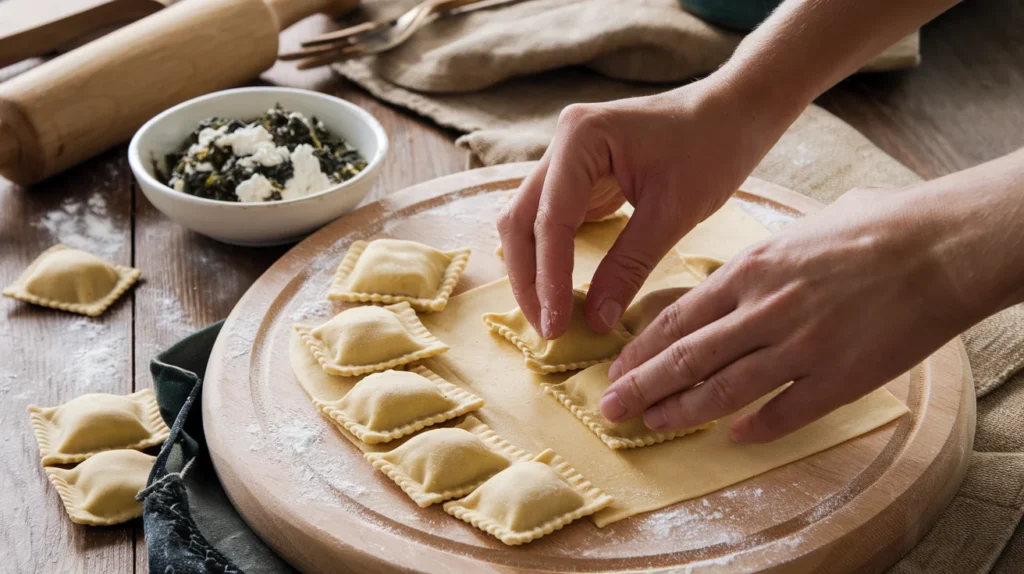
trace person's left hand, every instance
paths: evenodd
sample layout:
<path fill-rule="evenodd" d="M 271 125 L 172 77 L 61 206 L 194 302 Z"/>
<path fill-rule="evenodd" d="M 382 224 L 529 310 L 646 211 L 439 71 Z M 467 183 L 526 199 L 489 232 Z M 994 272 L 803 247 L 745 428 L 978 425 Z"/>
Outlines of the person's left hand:
<path fill-rule="evenodd" d="M 613 422 L 643 416 L 648 427 L 660 431 L 701 425 L 734 412 L 790 381 L 795 382 L 756 411 L 734 421 L 731 431 L 735 441 L 772 441 L 866 394 L 906 371 L 982 316 L 951 277 L 971 277 L 971 269 L 951 273 L 947 263 L 967 257 L 950 257 L 942 251 L 971 229 L 958 230 L 927 223 L 928 214 L 948 204 L 928 191 L 929 183 L 908 191 L 854 190 L 823 211 L 798 222 L 737 256 L 660 314 L 646 330 L 626 347 L 609 372 L 612 383 L 602 401 L 602 413 Z"/>

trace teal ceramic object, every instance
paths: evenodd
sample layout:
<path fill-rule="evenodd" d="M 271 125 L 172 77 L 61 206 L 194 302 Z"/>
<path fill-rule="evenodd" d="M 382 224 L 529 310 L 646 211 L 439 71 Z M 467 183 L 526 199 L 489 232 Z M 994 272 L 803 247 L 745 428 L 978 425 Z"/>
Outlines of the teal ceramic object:
<path fill-rule="evenodd" d="M 740 30 L 748 31 L 754 28 L 761 22 L 780 4 L 782 0 L 679 0 L 685 9 L 693 14 L 710 23 Z"/>

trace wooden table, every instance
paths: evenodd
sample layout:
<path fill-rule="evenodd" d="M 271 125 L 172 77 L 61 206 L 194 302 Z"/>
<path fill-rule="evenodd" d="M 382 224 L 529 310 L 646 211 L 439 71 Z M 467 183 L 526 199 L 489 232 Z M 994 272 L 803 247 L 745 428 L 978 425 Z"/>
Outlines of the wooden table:
<path fill-rule="evenodd" d="M 126 393 L 152 385 L 147 364 L 153 355 L 191 331 L 225 317 L 250 284 L 288 248 L 251 249 L 228 246 L 183 230 L 155 210 L 134 185 L 123 146 L 28 190 L 0 179 L 0 283 L 9 285 L 37 254 L 59 240 L 143 269 L 143 282 L 99 319 L 89 319 L 3 300 L 0 305 L 0 421 L 0 569 L 12 572 L 146 572 L 146 553 L 140 521 L 107 529 L 71 524 L 39 464 L 39 454 L 24 410 L 29 403 L 52 406 L 87 392 Z M 925 28 L 922 34 L 923 67 L 912 71 L 854 77 L 831 91 L 818 101 L 866 134 L 882 148 L 925 177 L 935 177 L 1008 153 L 1024 144 L 1024 35 L 1024 6 L 1017 0 L 963 3 Z M 391 136 L 391 152 L 370 201 L 413 184 L 465 169 L 467 154 L 453 145 L 455 133 L 444 131 L 395 108 L 382 104 L 325 70 L 301 73 L 279 65 L 266 77 L 278 83 L 318 89 L 353 101 L 377 117 Z M 0 82 L 33 66 L 33 61 L 0 70 Z M 301 28 L 318 24 L 306 21 L 286 33 L 285 44 L 303 35 Z"/>

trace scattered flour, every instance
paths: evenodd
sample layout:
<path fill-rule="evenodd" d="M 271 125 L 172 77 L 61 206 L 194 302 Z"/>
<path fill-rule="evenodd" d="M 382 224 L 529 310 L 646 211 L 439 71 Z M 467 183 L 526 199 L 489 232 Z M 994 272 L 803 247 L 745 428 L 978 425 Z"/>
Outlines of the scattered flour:
<path fill-rule="evenodd" d="M 34 225 L 47 230 L 55 240 L 68 246 L 90 252 L 98 256 L 110 258 L 120 250 L 124 241 L 124 232 L 115 227 L 108 211 L 107 203 L 103 196 L 97 191 L 84 202 L 76 198 L 66 199 L 60 206 L 48 212 Z"/>
<path fill-rule="evenodd" d="M 276 433 L 282 440 L 287 448 L 292 449 L 295 453 L 302 454 L 306 452 L 311 445 L 319 441 L 320 435 L 320 430 L 311 423 L 300 418 L 293 418 L 284 425 L 278 426 Z"/>
<path fill-rule="evenodd" d="M 256 318 L 239 315 L 234 318 L 234 327 L 232 335 L 228 340 L 225 350 L 226 357 L 230 359 L 235 359 L 251 355 L 253 341 L 247 337 L 253 336 L 257 333 L 260 321 Z"/>
<path fill-rule="evenodd" d="M 775 210 L 761 203 L 741 199 L 737 199 L 743 209 L 773 233 L 778 231 L 796 219 L 794 215 Z"/>
<path fill-rule="evenodd" d="M 343 250 L 336 245 L 319 253 L 309 263 L 309 276 L 312 280 L 306 281 L 304 285 L 292 300 L 293 309 L 290 315 L 291 321 L 302 321 L 326 319 L 333 315 L 333 304 L 327 297 L 333 273 L 341 259 Z"/>
<path fill-rule="evenodd" d="M 62 374 L 68 381 L 74 381 L 75 387 L 83 392 L 94 392 L 109 391 L 111 378 L 121 373 L 125 365 L 128 347 L 126 337 L 122 334 L 112 333 L 101 323 L 86 317 L 73 319 L 65 331 L 73 333 L 76 343 L 75 348 L 72 352 L 73 358 L 64 369 Z"/>
<path fill-rule="evenodd" d="M 279 422 L 269 424 L 265 432 L 256 424 L 248 426 L 247 431 L 253 442 L 250 446 L 250 451 L 265 450 L 267 444 L 272 444 L 279 453 L 286 456 L 301 454 L 302 464 L 290 465 L 291 471 L 297 476 L 300 496 L 320 503 L 337 504 L 328 489 L 323 488 L 325 483 L 343 494 L 353 498 L 362 497 L 368 492 L 364 486 L 345 480 L 344 473 L 336 471 L 338 462 L 325 454 L 321 448 L 323 443 L 320 422 L 307 420 L 302 416 L 286 416 L 282 413 Z"/>
<path fill-rule="evenodd" d="M 0 397 L 4 396 L 11 392 L 15 381 L 18 377 L 14 371 L 6 370 L 0 370 Z"/>
<path fill-rule="evenodd" d="M 694 511 L 681 506 L 649 515 L 641 525 L 641 529 L 660 539 L 677 538 L 680 542 L 692 540 L 697 541 L 706 546 L 725 543 L 733 543 L 742 539 L 742 534 L 721 523 L 724 516 L 721 510 L 710 510 L 710 504 L 703 504 Z"/>
<path fill-rule="evenodd" d="M 263 450 L 265 446 L 262 428 L 256 423 L 252 423 L 245 428 L 250 437 L 251 442 L 250 445 L 250 451 L 255 452 Z"/>
<path fill-rule="evenodd" d="M 186 313 L 179 299 L 172 293 L 160 292 L 155 302 L 157 310 L 155 321 L 159 328 L 176 338 L 184 337 L 195 329 Z"/>

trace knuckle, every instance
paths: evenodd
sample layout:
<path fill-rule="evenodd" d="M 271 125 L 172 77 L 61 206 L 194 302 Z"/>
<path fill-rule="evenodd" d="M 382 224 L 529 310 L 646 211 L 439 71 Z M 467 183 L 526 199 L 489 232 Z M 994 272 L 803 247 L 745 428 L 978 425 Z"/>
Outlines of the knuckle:
<path fill-rule="evenodd" d="M 738 409 L 742 406 L 738 397 L 737 390 L 731 379 L 721 375 L 717 375 L 704 383 L 708 388 L 708 398 L 711 403 L 711 406 L 719 412 L 730 413 Z"/>
<path fill-rule="evenodd" d="M 769 267 L 769 249 L 767 243 L 761 242 L 751 246 L 736 256 L 731 265 L 733 271 L 741 277 L 755 277 Z"/>
<path fill-rule="evenodd" d="M 540 241 L 559 234 L 573 236 L 575 232 L 573 226 L 556 216 L 548 209 L 542 207 L 538 212 L 534 225 L 534 234 Z"/>
<path fill-rule="evenodd" d="M 640 289 L 650 273 L 654 265 L 649 258 L 639 253 L 627 252 L 615 252 L 608 255 L 611 260 L 610 262 L 617 271 L 615 275 L 617 279 L 621 279 L 635 291 Z"/>
<path fill-rule="evenodd" d="M 513 230 L 514 217 L 513 211 L 511 206 L 505 206 L 498 216 L 496 225 L 500 235 L 505 236 Z"/>
<path fill-rule="evenodd" d="M 636 376 L 632 374 L 627 374 L 624 378 L 622 386 L 630 398 L 630 401 L 638 405 L 645 406 L 650 404 L 650 402 L 645 394 L 643 387 Z"/>
<path fill-rule="evenodd" d="M 689 345 L 682 342 L 677 342 L 669 347 L 669 356 L 673 369 L 687 382 L 699 380 L 698 370 L 692 350 Z"/>
<path fill-rule="evenodd" d="M 567 134 L 576 134 L 577 131 L 600 130 L 605 124 L 609 111 L 605 105 L 590 103 L 577 103 L 566 106 L 559 115 L 558 128 L 567 130 Z"/>
<path fill-rule="evenodd" d="M 683 310 L 681 305 L 677 302 L 670 305 L 662 311 L 659 323 L 662 336 L 669 339 L 680 339 L 686 332 L 686 321 Z"/>
<path fill-rule="evenodd" d="M 675 398 L 665 402 L 665 411 L 664 411 L 669 428 L 681 428 L 693 426 L 697 415 L 693 408 L 692 401 L 687 398 L 686 393 L 682 393 L 675 396 Z"/>
<path fill-rule="evenodd" d="M 564 107 L 559 116 L 559 124 L 568 124 L 575 127 L 580 125 L 586 122 L 588 117 L 592 115 L 592 110 L 594 106 L 591 104 L 585 104 L 575 103 Z"/>

